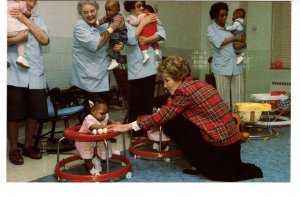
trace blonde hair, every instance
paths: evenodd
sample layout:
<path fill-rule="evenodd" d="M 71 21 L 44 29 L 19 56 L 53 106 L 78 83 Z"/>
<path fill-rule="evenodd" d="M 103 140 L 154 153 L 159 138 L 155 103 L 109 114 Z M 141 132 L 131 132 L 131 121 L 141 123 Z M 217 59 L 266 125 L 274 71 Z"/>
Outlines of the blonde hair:
<path fill-rule="evenodd" d="M 190 76 L 191 72 L 188 62 L 184 59 L 180 57 L 173 56 L 169 56 L 160 63 L 157 69 L 158 74 L 162 77 L 166 76 L 171 77 L 174 81 L 181 82 L 188 76 Z"/>
<path fill-rule="evenodd" d="M 97 0 L 82 0 L 78 2 L 77 5 L 77 11 L 79 15 L 82 15 L 82 9 L 84 5 L 90 5 L 94 6 L 97 11 L 99 10 L 99 4 L 95 1 Z"/>

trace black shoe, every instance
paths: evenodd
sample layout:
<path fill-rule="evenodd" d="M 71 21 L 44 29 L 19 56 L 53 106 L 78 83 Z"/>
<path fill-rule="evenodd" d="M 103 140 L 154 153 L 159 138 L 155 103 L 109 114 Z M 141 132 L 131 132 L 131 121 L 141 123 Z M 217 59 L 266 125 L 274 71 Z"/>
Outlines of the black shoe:
<path fill-rule="evenodd" d="M 22 165 L 24 162 L 23 158 L 21 154 L 20 150 L 15 149 L 15 150 L 10 151 L 9 154 L 9 160 L 10 160 L 12 164 L 17 165 Z"/>
<path fill-rule="evenodd" d="M 116 143 L 118 141 L 114 138 L 111 138 L 110 141 L 112 143 Z"/>
<path fill-rule="evenodd" d="M 196 169 L 184 169 L 182 172 L 186 174 L 195 175 L 202 173 L 198 170 Z"/>
<path fill-rule="evenodd" d="M 140 131 L 132 131 L 131 135 L 133 136 L 131 137 L 140 137 L 144 136 L 144 131 L 142 130 L 138 130 Z"/>

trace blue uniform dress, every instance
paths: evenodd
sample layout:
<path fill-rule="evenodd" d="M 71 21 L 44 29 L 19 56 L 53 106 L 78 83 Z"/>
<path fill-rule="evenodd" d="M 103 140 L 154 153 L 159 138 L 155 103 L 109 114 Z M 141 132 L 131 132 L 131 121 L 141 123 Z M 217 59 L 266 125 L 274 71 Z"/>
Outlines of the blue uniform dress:
<path fill-rule="evenodd" d="M 235 103 L 239 102 L 243 102 L 244 98 L 244 91 L 243 68 L 241 65 L 236 65 L 236 55 L 232 43 L 227 44 L 223 46 L 221 46 L 225 38 L 229 38 L 233 36 L 232 33 L 227 31 L 223 28 L 218 25 L 214 22 L 208 27 L 207 36 L 208 40 L 211 44 L 212 48 L 212 58 L 213 56 L 211 67 L 212 65 L 212 71 L 215 75 L 217 88 L 222 97 L 227 105 L 232 109 L 233 109 Z"/>
<path fill-rule="evenodd" d="M 107 69 L 110 63 L 110 59 L 107 53 L 108 45 L 108 41 L 103 47 L 98 50 L 97 49 L 100 37 L 100 33 L 107 29 L 107 24 L 102 25 L 97 27 L 90 26 L 82 19 L 77 21 L 73 31 L 73 58 L 71 76 L 71 84 L 76 86 L 83 90 L 84 95 L 86 100 L 93 99 L 96 97 L 100 97 L 108 103 L 108 95 L 110 87 L 109 84 L 109 72 Z M 86 108 L 88 112 L 88 105 L 86 102 Z"/>
<path fill-rule="evenodd" d="M 42 52 L 42 47 L 38 40 L 34 36 L 29 30 L 28 40 L 25 44 L 25 57 L 28 62 L 30 69 L 26 69 L 22 68 L 16 64 L 16 62 L 18 55 L 17 45 L 9 46 L 7 50 L 8 60 L 11 66 L 7 70 L 7 85 L 18 87 L 22 87 L 32 89 L 46 89 L 46 80 L 44 71 L 45 71 Z M 30 19 L 37 25 L 49 36 L 49 31 L 43 20 L 39 15 L 33 14 Z"/>
<path fill-rule="evenodd" d="M 43 118 L 47 118 L 47 106 L 45 90 L 46 86 L 46 81 L 44 63 L 42 51 L 42 46 L 39 42 L 29 30 L 28 36 L 28 40 L 24 43 L 25 47 L 25 53 L 24 55 L 30 67 L 29 69 L 22 68 L 15 63 L 18 57 L 18 49 L 17 45 L 8 46 L 7 51 L 8 60 L 10 63 L 10 67 L 7 68 L 7 116 L 8 121 L 18 121 L 23 120 L 26 118 L 31 118 L 36 119 Z M 30 20 L 35 24 L 41 28 L 47 35 L 49 38 L 49 31 L 42 18 L 38 15 L 32 14 Z"/>
<path fill-rule="evenodd" d="M 150 59 L 143 65 L 143 55 L 139 47 L 137 38 L 135 36 L 135 27 L 132 26 L 126 23 L 128 32 L 128 39 L 126 47 L 126 51 L 128 68 L 128 77 L 130 84 L 131 99 L 129 102 L 129 121 L 134 121 L 140 115 L 152 113 L 153 105 L 153 100 L 155 88 L 156 73 L 157 73 L 156 69 L 159 63 L 155 57 L 155 53 L 152 47 L 149 47 L 148 52 Z M 158 25 L 158 30 L 157 34 L 161 37 L 161 42 L 165 41 L 166 35 L 164 29 L 161 25 Z M 133 20 L 134 16 L 130 15 L 127 18 L 127 20 Z"/>

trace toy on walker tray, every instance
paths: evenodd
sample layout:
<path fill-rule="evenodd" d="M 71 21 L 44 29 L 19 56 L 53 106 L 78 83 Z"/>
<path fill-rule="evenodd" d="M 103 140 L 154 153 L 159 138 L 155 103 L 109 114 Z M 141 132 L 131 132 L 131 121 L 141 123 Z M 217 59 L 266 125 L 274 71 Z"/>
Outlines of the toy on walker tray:
<path fill-rule="evenodd" d="M 249 123 L 253 123 L 257 122 L 260 118 L 263 111 L 271 111 L 272 109 L 270 104 L 266 103 L 253 103 L 249 102 L 247 103 L 236 103 L 235 106 L 242 121 L 245 122 Z"/>

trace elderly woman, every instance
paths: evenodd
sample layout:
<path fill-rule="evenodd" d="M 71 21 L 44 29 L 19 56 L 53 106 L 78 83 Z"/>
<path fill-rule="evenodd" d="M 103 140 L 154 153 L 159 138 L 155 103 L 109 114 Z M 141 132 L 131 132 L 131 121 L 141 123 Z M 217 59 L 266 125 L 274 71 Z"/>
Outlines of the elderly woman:
<path fill-rule="evenodd" d="M 239 65 L 236 64 L 236 55 L 232 44 L 236 41 L 244 41 L 245 39 L 243 34 L 240 34 L 233 36 L 231 32 L 225 30 L 225 25 L 228 14 L 228 4 L 221 2 L 219 2 L 212 5 L 209 13 L 211 18 L 214 22 L 208 27 L 207 36 L 208 40 L 212 46 L 212 61 L 211 65 L 216 81 L 216 86 L 220 94 L 226 103 L 230 108 L 233 111 L 234 104 L 240 102 L 244 102 L 244 89 L 243 68 L 241 64 Z M 235 45 L 236 48 L 243 48 L 246 44 L 239 42 L 239 45 Z"/>
<path fill-rule="evenodd" d="M 156 76 L 156 69 L 159 62 L 157 61 L 154 50 L 153 48 L 149 47 L 148 51 L 149 59 L 144 65 L 143 62 L 143 55 L 139 47 L 137 39 L 142 44 L 148 44 L 153 42 L 164 41 L 166 38 L 165 32 L 162 26 L 160 25 L 157 26 L 158 30 L 157 33 L 150 37 L 144 37 L 140 36 L 142 30 L 144 26 L 156 20 L 157 18 L 156 14 L 152 14 L 151 16 L 145 17 L 137 27 L 132 26 L 127 23 L 128 35 L 128 40 L 126 49 L 128 70 L 128 78 L 130 85 L 130 95 L 131 99 L 129 102 L 129 121 L 133 121 L 140 115 L 148 114 L 152 113 L 154 101 L 154 96 Z M 124 1 L 124 8 L 129 14 L 125 20 L 132 20 L 142 13 L 144 9 L 145 1 Z M 134 136 L 142 135 L 143 132 L 134 132 Z"/>
<path fill-rule="evenodd" d="M 237 181 L 255 178 L 264 177 L 260 168 L 252 164 L 242 163 L 240 155 L 240 146 L 241 134 L 238 129 L 229 108 L 225 103 L 214 87 L 204 82 L 197 80 L 193 80 L 189 75 L 190 72 L 188 63 L 180 57 L 170 56 L 165 59 L 157 68 L 159 74 L 162 78 L 164 82 L 164 86 L 169 92 L 173 98 L 171 102 L 161 108 L 161 110 L 140 120 L 127 124 L 113 126 L 116 131 L 124 132 L 132 129 L 136 130 L 145 129 L 166 123 L 164 126 L 165 132 L 178 146 L 182 151 L 185 157 L 190 164 L 197 168 L 193 170 L 189 169 L 184 171 L 190 174 L 202 174 L 213 180 L 222 181 Z M 170 121 L 173 121 L 172 125 Z"/>
<path fill-rule="evenodd" d="M 88 100 L 93 100 L 100 97 L 107 103 L 109 103 L 109 72 L 107 69 L 110 63 L 107 51 L 108 46 L 107 41 L 110 38 L 105 34 L 101 35 L 102 32 L 106 31 L 107 27 L 107 23 L 100 26 L 96 26 L 97 16 L 99 5 L 95 0 L 78 1 L 77 8 L 78 13 L 81 17 L 81 19 L 77 21 L 73 31 L 73 64 L 71 78 L 71 83 L 81 89 L 84 93 L 85 99 L 86 112 L 89 113 Z M 119 45 L 117 44 L 114 48 L 115 51 L 121 51 L 123 44 Z"/>

